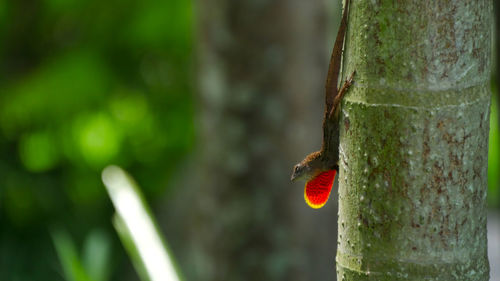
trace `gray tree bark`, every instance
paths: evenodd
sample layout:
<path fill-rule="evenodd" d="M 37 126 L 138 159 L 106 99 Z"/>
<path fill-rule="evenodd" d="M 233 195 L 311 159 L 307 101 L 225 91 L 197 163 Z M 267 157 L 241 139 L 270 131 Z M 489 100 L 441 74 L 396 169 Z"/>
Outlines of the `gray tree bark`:
<path fill-rule="evenodd" d="M 337 260 L 337 279 L 342 280 L 489 280 L 489 269 L 487 257 L 486 218 L 487 168 L 490 94 L 490 53 L 492 17 L 492 4 L 490 0 L 440 0 L 426 1 L 352 0 L 345 60 L 346 66 L 345 74 L 357 70 L 356 82 L 344 100 L 341 124 L 341 154 L 339 200 L 339 226 Z"/>
<path fill-rule="evenodd" d="M 336 222 L 329 219 L 338 210 L 334 200 L 320 212 L 310 209 L 303 200 L 303 184 L 293 186 L 289 180 L 293 164 L 321 145 L 321 122 L 324 106 L 324 87 L 334 31 L 327 43 L 327 9 L 323 0 L 306 1 L 300 0 L 261 1 L 251 0 L 206 0 L 197 2 L 198 32 L 197 40 L 199 95 L 200 104 L 197 109 L 199 133 L 199 148 L 195 156 L 194 165 L 187 168 L 190 182 L 182 181 L 173 184 L 183 187 L 175 202 L 168 202 L 167 235 L 188 280 L 334 280 L 333 254 L 336 241 L 329 238 L 336 234 Z"/>

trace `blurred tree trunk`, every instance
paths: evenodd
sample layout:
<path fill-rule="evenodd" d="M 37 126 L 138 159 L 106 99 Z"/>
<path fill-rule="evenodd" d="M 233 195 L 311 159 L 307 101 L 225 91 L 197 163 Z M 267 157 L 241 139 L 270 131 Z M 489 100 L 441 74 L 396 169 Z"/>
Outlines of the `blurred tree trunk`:
<path fill-rule="evenodd" d="M 344 100 L 341 133 L 341 160 L 339 200 L 339 245 L 337 255 L 338 280 L 489 280 L 489 269 L 487 257 L 486 220 L 488 133 L 489 126 L 492 5 L 490 0 L 423 1 L 419 0 L 399 1 L 354 1 L 351 7 L 346 58 L 346 73 L 357 70 L 356 83 Z"/>
<path fill-rule="evenodd" d="M 325 83 L 329 53 L 333 44 L 333 27 L 331 41 L 327 43 L 327 8 L 324 0 L 304 1 L 298 0 L 262 1 L 248 0 L 206 0 L 197 2 L 198 32 L 197 40 L 199 95 L 198 113 L 199 121 L 199 147 L 193 167 L 186 169 L 198 171 L 195 176 L 188 174 L 192 181 L 179 184 L 186 187 L 169 208 L 171 214 L 182 218 L 182 222 L 172 223 L 183 228 L 176 233 L 190 233 L 175 240 L 188 244 L 183 246 L 171 245 L 180 256 L 181 267 L 189 280 L 334 280 L 334 258 L 336 223 L 328 219 L 336 214 L 337 206 L 333 201 L 319 213 L 311 209 L 303 202 L 303 185 L 292 185 L 289 180 L 293 164 L 321 145 L 321 128 Z M 170 227 L 166 233 L 176 232 Z M 179 218 L 169 217 L 169 222 Z"/>

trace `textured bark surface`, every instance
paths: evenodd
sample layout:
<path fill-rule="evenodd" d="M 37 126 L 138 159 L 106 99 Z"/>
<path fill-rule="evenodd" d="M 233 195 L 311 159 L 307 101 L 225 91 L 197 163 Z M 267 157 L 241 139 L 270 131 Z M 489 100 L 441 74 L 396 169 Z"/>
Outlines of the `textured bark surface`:
<path fill-rule="evenodd" d="M 490 92 L 490 54 L 492 14 L 492 3 L 488 0 L 424 1 L 352 0 L 345 60 L 346 66 L 344 74 L 357 70 L 356 82 L 344 100 L 341 125 L 339 209 L 339 226 L 337 260 L 337 279 L 342 280 L 489 280 L 489 270 L 487 257 L 486 218 L 487 168 Z"/>
<path fill-rule="evenodd" d="M 303 183 L 294 185 L 289 182 L 292 165 L 309 152 L 319 148 L 321 144 L 321 122 L 324 106 L 324 86 L 331 43 L 327 43 L 325 1 L 282 0 L 276 1 L 230 0 L 206 0 L 197 2 L 198 32 L 197 44 L 198 62 L 197 72 L 200 103 L 198 107 L 199 133 L 199 149 L 196 154 L 195 167 L 188 167 L 190 181 L 179 184 L 184 187 L 177 202 L 169 202 L 170 218 L 164 220 L 170 225 L 167 235 L 179 257 L 179 262 L 188 280 L 334 280 L 335 271 L 332 261 L 336 240 L 329 239 L 336 234 L 336 223 L 329 218 L 338 210 L 333 201 L 321 212 L 310 209 L 303 199 Z M 182 233 L 183 237 L 174 237 L 174 233 Z"/>

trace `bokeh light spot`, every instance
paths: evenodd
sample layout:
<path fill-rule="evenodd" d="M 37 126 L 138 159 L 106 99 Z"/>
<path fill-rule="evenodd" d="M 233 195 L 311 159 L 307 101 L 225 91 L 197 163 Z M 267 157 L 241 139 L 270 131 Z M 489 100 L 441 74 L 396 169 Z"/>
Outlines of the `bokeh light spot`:
<path fill-rule="evenodd" d="M 122 141 L 122 135 L 120 131 L 109 116 L 103 113 L 96 113 L 98 114 L 87 115 L 77 119 L 74 125 L 73 130 L 77 146 L 86 162 L 92 166 L 99 168 L 112 160 L 117 155 L 120 150 Z"/>

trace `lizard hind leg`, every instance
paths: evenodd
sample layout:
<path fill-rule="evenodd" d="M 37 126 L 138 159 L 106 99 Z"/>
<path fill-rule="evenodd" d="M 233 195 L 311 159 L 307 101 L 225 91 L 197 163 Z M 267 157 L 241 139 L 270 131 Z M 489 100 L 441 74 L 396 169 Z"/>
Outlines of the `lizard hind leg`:
<path fill-rule="evenodd" d="M 329 120 L 333 117 L 338 117 L 338 112 L 340 107 L 340 103 L 343 97 L 353 82 L 353 78 L 356 72 L 357 71 L 353 71 L 349 77 L 344 83 L 338 92 L 334 99 L 333 105 L 330 112 L 329 113 Z"/>

